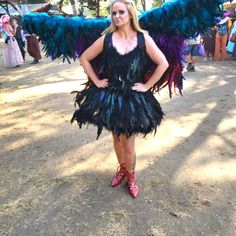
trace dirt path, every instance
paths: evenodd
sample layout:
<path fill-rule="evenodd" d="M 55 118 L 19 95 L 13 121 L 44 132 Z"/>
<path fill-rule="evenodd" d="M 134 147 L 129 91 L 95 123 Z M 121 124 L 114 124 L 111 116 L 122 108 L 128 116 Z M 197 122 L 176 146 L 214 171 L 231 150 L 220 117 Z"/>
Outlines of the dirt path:
<path fill-rule="evenodd" d="M 110 180 L 116 169 L 117 162 L 112 147 L 111 138 L 109 132 L 104 132 L 99 140 L 96 140 L 96 128 L 92 126 L 79 130 L 76 124 L 71 125 L 70 120 L 73 110 L 73 96 L 69 92 L 79 89 L 85 77 L 78 62 L 70 64 L 44 59 L 39 65 L 29 65 L 31 58 L 27 58 L 26 62 L 22 67 L 14 69 L 4 69 L 2 57 L 0 55 L 0 107 L 1 125 L 0 174 L 0 235 L 22 236 L 63 235 L 123 235 L 188 236 L 192 235 L 223 236 L 236 236 L 236 230 L 236 107 L 236 61 L 198 63 L 197 72 L 186 74 L 183 97 L 177 96 L 169 100 L 167 89 L 157 96 L 166 114 L 165 118 L 155 137 L 137 138 L 137 177 L 142 191 L 137 199 L 133 199 L 128 195 L 125 184 L 116 188 L 110 188 Z"/>

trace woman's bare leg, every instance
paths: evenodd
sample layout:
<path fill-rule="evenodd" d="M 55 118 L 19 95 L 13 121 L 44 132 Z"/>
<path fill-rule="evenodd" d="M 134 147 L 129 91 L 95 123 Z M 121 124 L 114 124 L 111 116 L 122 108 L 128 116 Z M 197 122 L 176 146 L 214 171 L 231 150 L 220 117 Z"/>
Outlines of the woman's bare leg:
<path fill-rule="evenodd" d="M 135 198 L 136 198 L 140 191 L 135 177 L 135 168 L 136 162 L 135 143 L 135 135 L 133 135 L 128 138 L 127 139 L 126 135 L 123 134 L 119 136 L 119 139 L 123 147 L 124 155 L 125 159 L 125 163 L 126 171 L 127 171 L 126 175 L 128 179 L 128 190 L 131 196 Z"/>
<path fill-rule="evenodd" d="M 118 161 L 120 165 L 124 163 L 125 163 L 126 169 L 127 171 L 131 173 L 132 172 L 135 170 L 136 161 L 135 144 L 135 135 L 130 136 L 132 137 L 127 138 L 125 134 L 121 134 L 118 139 L 113 133 L 113 142 L 114 148 Z"/>
<path fill-rule="evenodd" d="M 113 144 L 114 148 L 117 158 L 118 161 L 120 165 L 124 163 L 125 163 L 124 151 L 123 146 L 119 139 L 112 133 L 113 137 Z"/>
<path fill-rule="evenodd" d="M 122 183 L 122 182 L 125 178 L 127 174 L 127 172 L 125 164 L 125 151 L 122 143 L 118 137 L 113 134 L 113 141 L 114 149 L 117 157 L 118 163 L 119 161 L 119 166 L 117 170 L 116 175 L 112 178 L 112 182 L 111 183 L 113 187 L 117 186 Z"/>
<path fill-rule="evenodd" d="M 194 56 L 189 57 L 191 58 L 192 65 L 193 64 L 197 63 L 196 62 L 196 57 Z"/>
<path fill-rule="evenodd" d="M 192 62 L 191 60 L 191 56 L 189 55 L 185 55 L 185 58 L 188 64 Z"/>
<path fill-rule="evenodd" d="M 125 134 L 121 134 L 119 137 L 120 142 L 122 146 L 124 157 L 124 158 L 126 169 L 129 173 L 131 173 L 135 171 L 136 160 L 135 145 L 135 135 L 130 136 L 132 137 L 127 138 Z"/>
<path fill-rule="evenodd" d="M 118 139 L 113 133 L 113 139 L 114 147 L 120 166 L 116 174 L 117 175 L 113 177 L 112 182 L 112 186 L 114 187 L 120 184 L 127 175 L 128 181 L 128 190 L 131 196 L 135 198 L 136 198 L 140 191 L 137 182 L 135 178 L 136 152 L 135 154 L 135 135 L 131 135 L 128 139 L 125 134 L 121 134 Z"/>

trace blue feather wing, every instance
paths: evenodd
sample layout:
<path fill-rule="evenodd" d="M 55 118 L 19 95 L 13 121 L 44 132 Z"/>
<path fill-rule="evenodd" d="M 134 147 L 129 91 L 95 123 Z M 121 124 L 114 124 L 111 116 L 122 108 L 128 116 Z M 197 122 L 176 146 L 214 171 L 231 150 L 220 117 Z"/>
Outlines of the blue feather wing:
<path fill-rule="evenodd" d="M 158 34 L 166 33 L 169 35 L 176 34 L 181 36 L 185 38 L 201 33 L 205 31 L 207 27 L 213 26 L 215 23 L 215 17 L 222 15 L 222 11 L 221 6 L 224 2 L 224 0 L 176 0 L 171 2 L 167 2 L 160 8 L 154 8 L 149 11 L 143 13 L 143 14 L 140 18 L 139 22 L 142 28 L 150 32 L 154 32 Z"/>
<path fill-rule="evenodd" d="M 155 42 L 165 55 L 170 65 L 168 69 L 152 90 L 157 91 L 168 85 L 170 97 L 172 93 L 172 87 L 178 88 L 180 94 L 183 87 L 182 62 L 182 49 L 184 39 L 204 32 L 209 27 L 215 25 L 215 17 L 222 15 L 223 12 L 220 6 L 225 0 L 174 0 L 176 1 L 166 3 L 160 8 L 155 8 L 142 14 L 139 19 L 140 27 L 147 30 Z M 84 50 L 92 44 L 110 24 L 110 18 L 95 18 L 87 19 L 79 17 L 50 16 L 45 13 L 31 13 L 24 16 L 23 22 L 23 26 L 29 33 L 33 33 L 40 37 L 46 55 L 54 59 L 61 58 L 70 62 L 70 58 L 74 60 L 80 57 Z M 148 71 L 149 76 L 155 67 L 150 61 L 150 67 Z"/>
<path fill-rule="evenodd" d="M 24 16 L 23 22 L 23 26 L 29 33 L 33 33 L 40 37 L 47 55 L 54 59 L 58 58 L 69 59 L 74 59 L 80 56 L 82 52 L 96 40 L 101 34 L 104 29 L 107 28 L 110 23 L 110 18 L 96 18 L 86 19 L 82 17 L 51 16 L 46 13 L 31 13 Z M 174 0 L 176 1 L 166 3 L 160 8 L 155 8 L 142 14 L 139 19 L 139 23 L 143 29 L 148 31 L 155 39 L 159 38 L 163 35 L 167 35 L 169 38 L 178 36 L 182 38 L 186 38 L 205 31 L 208 27 L 214 25 L 214 18 L 222 14 L 220 6 L 225 0 Z M 168 46 L 162 50 L 166 53 L 166 48 L 173 48 Z M 160 48 L 162 49 L 163 45 L 159 43 Z"/>
<path fill-rule="evenodd" d="M 24 16 L 23 23 L 23 27 L 27 32 L 32 33 L 40 37 L 40 39 L 43 45 L 43 50 L 47 53 L 45 54 L 53 59 L 60 58 L 69 60 L 78 58 L 86 48 L 90 46 L 97 38 L 101 36 L 102 31 L 110 25 L 110 21 L 108 18 L 100 19 L 86 19 L 82 17 L 73 17 L 55 16 L 51 16 L 46 13 L 31 13 Z"/>
<path fill-rule="evenodd" d="M 166 72 L 153 88 L 154 91 L 158 91 L 168 85 L 170 97 L 173 94 L 172 89 L 174 86 L 174 90 L 178 89 L 180 94 L 183 88 L 182 61 L 182 55 L 184 39 L 195 36 L 202 33 L 207 30 L 208 27 L 215 25 L 215 18 L 223 14 L 223 12 L 220 5 L 223 4 L 224 0 L 176 0 L 172 2 L 167 2 L 160 8 L 155 8 L 143 13 L 139 20 L 140 25 L 142 29 L 147 30 L 157 45 L 165 55 L 170 65 Z M 150 66 L 149 71 L 149 78 L 153 69 L 152 63 L 149 63 Z"/>

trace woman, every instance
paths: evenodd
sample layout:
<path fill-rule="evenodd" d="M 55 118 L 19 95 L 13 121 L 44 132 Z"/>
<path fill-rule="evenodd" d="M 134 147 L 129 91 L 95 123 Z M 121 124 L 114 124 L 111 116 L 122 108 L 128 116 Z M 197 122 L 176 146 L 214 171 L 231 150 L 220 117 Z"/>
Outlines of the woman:
<path fill-rule="evenodd" d="M 209 27 L 206 33 L 203 35 L 204 47 L 207 58 L 212 60 L 214 59 L 215 43 L 216 27 Z"/>
<path fill-rule="evenodd" d="M 77 93 L 76 101 L 80 108 L 74 112 L 72 123 L 75 119 L 80 127 L 84 124 L 91 123 L 98 126 L 98 137 L 103 127 L 112 132 L 114 148 L 119 163 L 119 167 L 116 174 L 112 180 L 112 186 L 118 186 L 127 176 L 128 182 L 128 191 L 132 197 L 138 197 L 139 189 L 135 176 L 135 165 L 136 161 L 135 142 L 135 138 L 138 133 L 146 134 L 155 130 L 160 123 L 163 117 L 163 113 L 160 105 L 153 95 L 150 90 L 153 86 L 161 77 L 168 67 L 168 63 L 165 57 L 148 34 L 143 33 L 138 24 L 138 20 L 136 8 L 134 4 L 131 0 L 116 0 L 111 3 L 111 25 L 107 28 L 102 36 L 83 53 L 80 59 L 81 64 L 92 83 L 91 83 L 82 91 Z M 150 57 L 157 66 L 149 81 L 145 82 L 144 78 L 145 72 L 145 58 Z M 94 62 L 99 55 L 100 62 L 99 71 L 95 71 Z"/>
<path fill-rule="evenodd" d="M 223 61 L 228 59 L 228 57 L 227 53 L 226 48 L 228 37 L 229 28 L 228 25 L 229 17 L 224 17 L 219 23 L 217 27 L 217 31 L 215 37 L 215 45 L 214 60 L 217 61 L 221 60 Z"/>
<path fill-rule="evenodd" d="M 25 51 L 24 46 L 25 48 L 25 43 L 26 39 L 25 39 L 23 30 L 22 29 L 21 25 L 18 24 L 18 20 L 15 18 L 16 19 L 12 19 L 13 27 L 14 31 L 15 29 L 15 34 L 14 36 L 18 44 L 19 48 L 20 49 L 23 60 L 25 61 Z"/>
<path fill-rule="evenodd" d="M 199 54 L 199 50 L 200 40 L 201 38 L 199 34 L 197 37 L 193 37 L 186 40 L 185 41 L 185 46 L 186 46 L 183 52 L 187 61 L 187 71 L 191 72 L 195 72 L 195 68 L 196 58 Z"/>
<path fill-rule="evenodd" d="M 227 46 L 227 50 L 231 55 L 232 58 L 236 58 L 236 43 L 234 42 L 232 42 L 229 40 Z M 233 36 L 232 35 L 236 33 L 236 21 L 234 21 L 233 25 L 231 30 L 229 39 Z"/>
<path fill-rule="evenodd" d="M 33 59 L 33 61 L 29 64 L 38 64 L 40 59 L 42 58 L 40 50 L 40 47 L 39 42 L 36 36 L 28 33 L 29 32 L 25 32 L 25 37 L 27 41 L 27 51 L 29 54 Z"/>
<path fill-rule="evenodd" d="M 10 23 L 10 16 L 8 15 L 5 15 L 1 16 L 1 23 L 3 32 L 4 42 L 4 53 L 3 51 L 4 63 L 5 67 L 10 68 L 15 67 L 19 67 L 22 63 L 23 65 L 23 59 L 17 42 L 15 38 L 14 39 L 14 35 L 16 32 L 12 27 Z"/>

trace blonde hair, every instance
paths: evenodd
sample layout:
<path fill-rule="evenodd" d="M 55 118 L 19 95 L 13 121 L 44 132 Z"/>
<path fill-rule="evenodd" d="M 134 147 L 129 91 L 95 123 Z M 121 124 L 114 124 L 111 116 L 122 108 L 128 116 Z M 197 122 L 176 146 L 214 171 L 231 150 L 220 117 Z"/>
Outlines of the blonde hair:
<path fill-rule="evenodd" d="M 139 25 L 138 16 L 136 7 L 133 1 L 131 0 L 113 0 L 110 6 L 110 14 L 112 19 L 112 16 L 112 9 L 114 4 L 118 2 L 125 4 L 127 8 L 129 13 L 131 16 L 131 25 L 132 29 L 138 32 L 143 32 Z M 111 18 L 111 23 L 109 27 L 108 28 L 104 30 L 102 34 L 111 33 L 117 30 L 117 26 L 116 26 L 113 21 Z"/>

